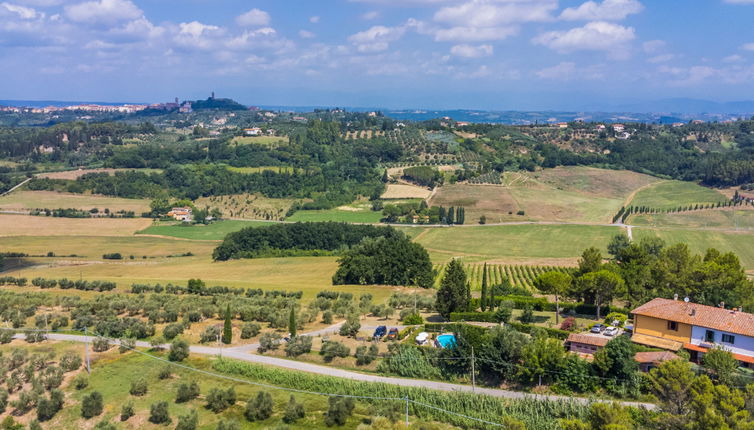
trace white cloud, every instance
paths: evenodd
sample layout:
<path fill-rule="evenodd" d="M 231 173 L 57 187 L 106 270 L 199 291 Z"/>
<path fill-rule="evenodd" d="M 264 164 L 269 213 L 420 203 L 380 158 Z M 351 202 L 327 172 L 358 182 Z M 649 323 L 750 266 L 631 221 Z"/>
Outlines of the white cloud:
<path fill-rule="evenodd" d="M 493 54 L 493 48 L 490 44 L 485 44 L 477 46 L 474 46 L 466 44 L 459 45 L 454 45 L 450 50 L 451 54 L 461 57 L 468 58 L 478 58 L 486 56 L 489 56 Z"/>
<path fill-rule="evenodd" d="M 266 12 L 256 8 L 254 8 L 236 18 L 236 23 L 241 26 L 249 27 L 260 26 L 265 26 L 269 24 L 271 19 L 269 14 Z"/>
<path fill-rule="evenodd" d="M 316 35 L 312 32 L 305 30 L 300 30 L 298 33 L 300 37 L 306 39 L 310 39 L 316 37 Z"/>
<path fill-rule="evenodd" d="M 752 43 L 747 43 L 741 46 L 742 49 L 750 51 L 754 51 L 754 42 L 750 42 Z"/>
<path fill-rule="evenodd" d="M 380 13 L 376 11 L 370 11 L 361 15 L 361 18 L 365 20 L 373 20 L 379 17 L 380 15 Z"/>
<path fill-rule="evenodd" d="M 209 49 L 217 45 L 220 37 L 223 33 L 223 30 L 217 26 L 204 24 L 197 21 L 193 21 L 188 23 L 180 23 L 178 32 L 174 38 L 175 42 L 180 45 L 187 48 L 204 49 Z"/>
<path fill-rule="evenodd" d="M 754 4 L 754 0 L 724 0 L 724 3 L 733 4 Z"/>
<path fill-rule="evenodd" d="M 387 50 L 390 42 L 396 41 L 402 37 L 406 30 L 406 26 L 394 27 L 389 27 L 378 25 L 361 32 L 349 36 L 348 39 L 356 47 L 359 52 L 379 52 Z"/>
<path fill-rule="evenodd" d="M 312 23 L 319 23 L 320 19 L 320 16 L 312 16 L 309 18 L 309 22 Z"/>
<path fill-rule="evenodd" d="M 44 17 L 44 14 L 36 11 L 35 9 L 18 5 L 2 2 L 4 3 L 0 3 L 0 8 L 4 9 L 8 12 L 12 13 L 18 16 L 19 18 L 27 20 L 33 19 L 40 18 Z"/>
<path fill-rule="evenodd" d="M 518 33 L 518 26 L 477 28 L 475 27 L 463 27 L 459 26 L 445 29 L 439 29 L 434 32 L 435 37 L 435 41 L 444 41 L 467 42 L 482 41 L 501 40 Z"/>
<path fill-rule="evenodd" d="M 662 50 L 666 46 L 666 42 L 662 40 L 652 40 L 642 43 L 642 47 L 645 53 L 651 54 L 656 53 Z"/>
<path fill-rule="evenodd" d="M 134 3 L 129 0 L 97 0 L 71 5 L 65 7 L 65 15 L 71 20 L 75 22 L 98 24 L 109 24 L 136 19 L 142 16 L 143 12 Z"/>
<path fill-rule="evenodd" d="M 532 43 L 543 45 L 560 52 L 565 53 L 582 50 L 609 51 L 614 57 L 625 57 L 625 45 L 635 38 L 635 32 L 633 28 L 605 22 L 598 21 L 588 23 L 584 26 L 575 28 L 565 31 L 553 31 L 544 33 L 534 38 Z"/>
<path fill-rule="evenodd" d="M 740 55 L 736 54 L 725 57 L 722 61 L 728 63 L 734 63 L 743 61 L 745 59 Z"/>
<path fill-rule="evenodd" d="M 553 19 L 551 12 L 557 8 L 557 0 L 532 0 L 528 1 L 512 0 L 497 2 L 486 0 L 472 0 L 462 4 L 445 7 L 434 13 L 434 21 L 460 26 L 473 27 L 495 27 L 500 25 L 521 22 L 536 22 L 549 21 Z"/>
<path fill-rule="evenodd" d="M 567 81 L 575 79 L 588 80 L 594 80 L 603 79 L 604 77 L 603 67 L 598 65 L 581 68 L 577 66 L 574 62 L 562 62 L 557 65 L 545 68 L 535 72 L 536 76 L 542 79 L 552 80 Z"/>
<path fill-rule="evenodd" d="M 585 20 L 592 21 L 599 20 L 608 21 L 625 19 L 629 15 L 641 12 L 644 8 L 642 4 L 636 0 L 605 0 L 600 3 L 593 1 L 588 1 L 575 8 L 567 8 L 561 13 L 560 18 L 566 20 Z"/>
<path fill-rule="evenodd" d="M 653 63 L 661 63 L 670 61 L 676 57 L 674 54 L 662 54 L 660 55 L 654 56 L 647 59 L 648 62 Z"/>

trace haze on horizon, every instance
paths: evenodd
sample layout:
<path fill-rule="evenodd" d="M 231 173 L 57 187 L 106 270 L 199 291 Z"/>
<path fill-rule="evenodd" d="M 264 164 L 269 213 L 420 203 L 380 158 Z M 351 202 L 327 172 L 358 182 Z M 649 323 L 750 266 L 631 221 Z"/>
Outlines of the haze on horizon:
<path fill-rule="evenodd" d="M 254 105 L 307 105 L 498 109 L 555 109 L 594 110 L 625 103 L 637 103 L 666 98 L 691 98 L 727 101 L 754 100 L 754 32 L 754 0 L 694 0 L 681 3 L 631 0 L 574 1 L 568 0 L 365 0 L 287 1 L 271 2 L 231 0 L 6 0 L 0 3 L 0 99 L 159 102 L 174 98 L 206 98 L 210 91 Z"/>

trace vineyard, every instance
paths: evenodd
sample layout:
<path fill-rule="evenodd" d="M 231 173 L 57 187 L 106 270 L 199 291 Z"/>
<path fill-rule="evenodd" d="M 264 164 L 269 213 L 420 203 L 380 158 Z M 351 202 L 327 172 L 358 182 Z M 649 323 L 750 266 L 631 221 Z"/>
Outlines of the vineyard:
<path fill-rule="evenodd" d="M 567 267 L 555 266 L 515 265 L 493 264 L 487 264 L 488 281 L 488 285 L 500 284 L 507 278 L 513 287 L 523 287 L 529 289 L 533 289 L 534 279 L 541 274 L 550 271 L 556 271 L 567 273 L 573 269 Z M 465 265 L 466 275 L 473 291 L 481 289 L 484 264 L 477 263 Z M 444 274 L 447 264 L 436 264 L 433 268 L 436 274 L 435 286 L 438 287 Z"/>
<path fill-rule="evenodd" d="M 456 154 L 452 153 L 457 149 L 457 143 L 444 136 L 436 134 L 431 134 L 431 139 L 428 139 L 425 134 L 416 129 L 407 129 L 405 130 L 394 130 L 386 132 L 385 136 L 390 142 L 399 144 L 403 149 L 406 154 L 412 154 L 412 161 L 430 164 L 438 164 L 451 163 L 459 160 Z"/>

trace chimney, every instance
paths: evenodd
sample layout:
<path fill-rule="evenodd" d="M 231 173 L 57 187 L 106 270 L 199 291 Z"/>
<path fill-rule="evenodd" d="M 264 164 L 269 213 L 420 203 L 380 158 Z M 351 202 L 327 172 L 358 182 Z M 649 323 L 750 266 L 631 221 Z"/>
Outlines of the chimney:
<path fill-rule="evenodd" d="M 677 301 L 679 296 L 676 292 L 673 297 L 674 300 Z"/>
<path fill-rule="evenodd" d="M 692 308 L 690 314 L 690 316 L 693 316 L 691 317 L 695 316 L 696 312 L 696 309 L 694 308 Z"/>
<path fill-rule="evenodd" d="M 719 306 L 720 308 L 725 309 L 725 302 L 723 301 L 722 300 L 719 304 Z"/>

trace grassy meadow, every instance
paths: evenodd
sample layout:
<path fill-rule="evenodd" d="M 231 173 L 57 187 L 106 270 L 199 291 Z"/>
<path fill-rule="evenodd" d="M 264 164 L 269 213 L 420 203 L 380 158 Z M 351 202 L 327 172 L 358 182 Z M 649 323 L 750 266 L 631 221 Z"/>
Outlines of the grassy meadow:
<path fill-rule="evenodd" d="M 724 202 L 728 200 L 726 196 L 719 192 L 713 189 L 701 186 L 691 182 L 677 181 L 663 181 L 638 191 L 629 204 L 632 206 L 646 206 L 651 208 L 668 209 L 691 204 L 702 203 L 711 203 Z"/>
<path fill-rule="evenodd" d="M 754 229 L 754 210 L 750 208 L 745 209 L 731 208 L 722 209 L 700 210 L 677 213 L 652 214 L 634 215 L 630 217 L 630 223 L 634 225 L 642 226 L 685 228 L 714 228 L 734 230 L 741 229 Z"/>
<path fill-rule="evenodd" d="M 361 223 L 379 223 L 382 217 L 382 211 L 372 211 L 370 202 L 357 202 L 352 204 L 332 209 L 324 210 L 301 210 L 297 211 L 291 216 L 285 221 L 298 222 L 332 221 L 338 222 Z"/>
<path fill-rule="evenodd" d="M 246 227 L 256 227 L 274 224 L 272 222 L 256 221 L 224 220 L 204 225 L 191 225 L 173 222 L 157 222 L 140 231 L 136 232 L 137 235 L 151 235 L 166 236 L 184 239 L 195 240 L 222 240 L 229 233 L 234 232 Z"/>
<path fill-rule="evenodd" d="M 233 138 L 231 142 L 236 144 L 243 145 L 258 144 L 256 145 L 272 146 L 287 143 L 287 137 L 273 136 L 238 136 Z"/>
<path fill-rule="evenodd" d="M 618 227 L 570 225 L 508 225 L 506 226 L 488 226 L 453 228 L 440 228 L 428 229 L 416 236 L 415 240 L 426 247 L 431 252 L 434 263 L 443 263 L 454 257 L 462 257 L 477 261 L 490 259 L 527 258 L 535 262 L 547 259 L 576 259 L 586 247 L 594 246 L 606 252 L 606 245 L 613 236 L 621 231 Z"/>
<path fill-rule="evenodd" d="M 731 232 L 707 230 L 677 229 L 662 229 L 638 227 L 633 229 L 633 236 L 635 240 L 645 237 L 658 237 L 662 239 L 669 245 L 682 242 L 687 244 L 692 252 L 703 254 L 708 248 L 715 248 L 723 252 L 734 252 L 739 258 L 743 266 L 750 271 L 754 268 L 754 234 L 750 232 Z"/>

